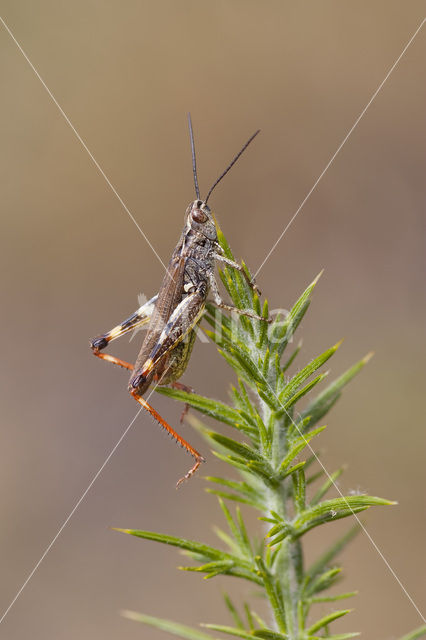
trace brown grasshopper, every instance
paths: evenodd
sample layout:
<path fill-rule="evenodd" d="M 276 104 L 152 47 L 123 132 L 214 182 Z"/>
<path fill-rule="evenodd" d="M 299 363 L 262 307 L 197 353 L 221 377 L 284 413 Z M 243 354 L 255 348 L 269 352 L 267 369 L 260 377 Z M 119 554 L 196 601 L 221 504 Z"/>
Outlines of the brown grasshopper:
<path fill-rule="evenodd" d="M 203 314 L 207 296 L 211 289 L 215 305 L 223 309 L 230 310 L 259 320 L 268 321 L 249 310 L 240 310 L 222 301 L 215 277 L 215 261 L 219 261 L 239 271 L 253 289 L 259 293 L 255 284 L 249 278 L 241 265 L 225 257 L 218 242 L 215 222 L 207 202 L 213 190 L 235 163 L 259 131 L 254 133 L 211 187 L 204 201 L 200 197 L 197 174 L 195 150 L 191 119 L 188 115 L 192 155 L 192 162 L 196 199 L 188 207 L 185 214 L 183 231 L 172 256 L 158 294 L 141 307 L 127 319 L 108 332 L 93 339 L 90 344 L 94 355 L 132 371 L 128 386 L 129 392 L 135 399 L 195 460 L 194 465 L 176 485 L 191 477 L 205 459 L 168 424 L 142 396 L 153 382 L 157 385 L 170 385 L 176 388 L 193 391 L 178 382 L 187 367 L 196 335 L 195 328 Z M 111 341 L 147 324 L 147 332 L 135 365 L 101 352 Z"/>

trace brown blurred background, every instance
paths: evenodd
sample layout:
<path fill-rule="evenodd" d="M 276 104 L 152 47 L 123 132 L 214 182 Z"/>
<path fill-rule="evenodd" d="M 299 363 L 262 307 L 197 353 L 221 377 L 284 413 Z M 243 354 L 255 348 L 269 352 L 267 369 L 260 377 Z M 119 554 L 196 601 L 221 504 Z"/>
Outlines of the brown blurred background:
<path fill-rule="evenodd" d="M 424 2 L 370 2 L 136 1 L 0 1 L 1 14 L 164 261 L 168 258 L 181 230 L 183 214 L 193 192 L 186 114 L 190 109 L 194 123 L 202 194 L 256 127 L 263 132 L 211 198 L 211 204 L 238 257 L 257 268 L 420 23 L 424 13 Z M 137 307 L 137 294 L 154 295 L 164 274 L 161 265 L 99 173 L 3 26 L 0 30 L 1 100 L 2 327 L 1 550 L 1 610 L 6 608 L 138 409 L 126 393 L 127 374 L 92 357 L 88 349 L 89 338 L 112 327 Z M 421 31 L 259 275 L 258 283 L 274 307 L 288 307 L 321 269 L 325 270 L 302 330 L 304 345 L 300 364 L 345 336 L 344 344 L 330 365 L 335 376 L 372 348 L 376 356 L 333 411 L 321 443 L 327 469 L 350 465 L 339 486 L 345 491 L 360 489 L 399 501 L 399 506 L 369 512 L 365 521 L 368 530 L 419 607 L 425 614 L 424 419 L 425 358 L 424 223 L 425 64 L 426 27 Z M 203 621 L 229 622 L 219 591 L 231 582 L 209 581 L 174 570 L 181 560 L 174 551 L 112 532 L 108 526 L 137 527 L 212 540 L 211 522 L 219 517 L 214 498 L 205 495 L 201 475 L 176 493 L 174 485 L 190 461 L 146 416 L 141 414 L 1 626 L 2 639 L 161 638 L 166 636 L 119 617 L 119 609 L 130 608 L 192 624 Z M 368 640 L 392 639 L 421 624 L 421 619 L 365 535 L 360 535 L 343 556 L 346 590 L 359 589 L 360 595 L 348 604 L 356 610 L 334 630 L 360 630 Z M 198 342 L 184 381 L 215 397 L 226 399 L 229 374 L 212 346 Z M 309 559 L 339 533 L 331 526 L 306 538 Z M 181 407 L 156 394 L 154 406 L 176 425 Z M 111 352 L 133 360 L 139 345 L 124 338 Z M 183 430 L 204 452 L 206 447 L 186 425 Z M 213 474 L 223 470 L 209 455 L 207 471 Z"/>

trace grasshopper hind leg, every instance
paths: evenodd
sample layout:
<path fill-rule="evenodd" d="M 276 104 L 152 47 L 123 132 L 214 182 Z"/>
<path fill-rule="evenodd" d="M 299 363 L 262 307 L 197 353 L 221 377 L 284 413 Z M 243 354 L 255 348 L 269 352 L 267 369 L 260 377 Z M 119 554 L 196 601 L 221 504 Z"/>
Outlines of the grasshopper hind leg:
<path fill-rule="evenodd" d="M 174 430 L 161 416 L 135 389 L 129 391 L 136 401 L 159 423 L 161 427 L 165 429 L 174 440 L 194 458 L 195 462 L 189 471 L 177 482 L 176 486 L 177 488 L 186 480 L 191 478 L 205 460 L 203 456 L 195 449 Z"/>
<path fill-rule="evenodd" d="M 130 371 L 133 371 L 134 368 L 133 365 L 121 359 L 106 353 L 101 353 L 99 349 L 93 346 L 92 347 L 92 351 L 95 356 L 103 360 L 117 365 Z"/>

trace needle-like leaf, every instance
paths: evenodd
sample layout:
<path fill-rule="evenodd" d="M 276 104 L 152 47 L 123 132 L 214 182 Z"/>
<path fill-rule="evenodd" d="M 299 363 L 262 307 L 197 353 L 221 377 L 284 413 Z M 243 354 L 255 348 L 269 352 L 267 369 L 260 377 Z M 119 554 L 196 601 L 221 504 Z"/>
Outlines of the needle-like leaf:
<path fill-rule="evenodd" d="M 309 307 L 318 276 L 305 290 L 288 313 L 277 314 L 271 324 L 234 313 L 228 315 L 207 303 L 205 318 L 210 328 L 205 331 L 235 374 L 228 403 L 175 389 L 157 389 L 162 393 L 226 425 L 226 434 L 212 429 L 189 413 L 187 420 L 209 444 L 220 463 L 239 477 L 218 474 L 207 477 L 209 493 L 217 495 L 227 527 L 214 526 L 220 548 L 184 538 L 134 529 L 118 529 L 126 534 L 178 547 L 194 564 L 181 568 L 209 579 L 219 575 L 243 579 L 256 586 L 256 595 L 262 595 L 269 604 L 270 620 L 264 622 L 243 599 L 236 605 L 226 593 L 224 599 L 234 625 L 210 624 L 204 626 L 212 631 L 242 639 L 286 640 L 299 638 L 305 640 L 345 640 L 355 637 L 357 633 L 331 634 L 329 625 L 350 610 L 327 612 L 319 621 L 312 623 L 312 611 L 318 603 L 332 603 L 351 597 L 354 593 L 331 594 L 327 591 L 341 579 L 341 567 L 336 565 L 336 556 L 361 528 L 356 526 L 338 540 L 307 568 L 304 563 L 305 534 L 312 529 L 358 513 L 373 506 L 395 504 L 390 501 L 367 495 L 353 495 L 324 499 L 343 471 L 343 467 L 330 476 L 324 468 L 318 468 L 318 453 L 312 450 L 310 442 L 324 430 L 319 421 L 330 411 L 345 387 L 370 359 L 371 353 L 326 387 L 306 405 L 306 398 L 328 373 L 320 370 L 337 350 L 339 342 L 289 376 L 296 357 L 301 351 L 301 342 L 282 357 Z M 268 318 L 268 302 L 261 301 L 242 273 L 226 265 L 220 276 L 234 306 Z M 126 616 L 188 640 L 210 640 L 210 635 L 180 624 L 127 611 Z M 249 516 L 252 506 L 259 512 L 264 529 L 260 535 Z M 218 237 L 224 256 L 233 260 L 231 249 L 219 229 Z M 417 640 L 426 636 L 426 627 L 421 627 L 400 640 Z M 310 498 L 310 485 L 320 478 L 323 482 Z M 306 460 L 296 459 L 305 450 Z M 243 265 L 244 272 L 249 279 L 250 271 Z"/>
<path fill-rule="evenodd" d="M 177 637 L 187 640 L 212 640 L 212 636 L 187 626 L 183 625 L 167 620 L 128 610 L 124 610 L 120 614 L 126 618 L 134 621 L 141 622 L 152 627 L 159 629 Z"/>
<path fill-rule="evenodd" d="M 419 640 L 422 638 L 426 638 L 426 625 L 424 625 L 408 634 L 403 636 L 400 640 Z"/>

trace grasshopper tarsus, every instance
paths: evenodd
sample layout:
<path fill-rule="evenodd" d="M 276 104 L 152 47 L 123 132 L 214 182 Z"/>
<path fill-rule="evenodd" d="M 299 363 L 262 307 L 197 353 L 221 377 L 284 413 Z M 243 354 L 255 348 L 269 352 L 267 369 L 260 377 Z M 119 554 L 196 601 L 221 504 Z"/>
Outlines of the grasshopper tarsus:
<path fill-rule="evenodd" d="M 249 280 L 248 284 L 258 296 L 259 297 L 261 297 L 261 292 L 256 283 L 254 279 L 250 280 Z"/>
<path fill-rule="evenodd" d="M 181 478 L 177 481 L 176 485 L 176 489 L 177 489 L 186 481 L 190 479 L 199 468 L 201 464 L 201 463 L 206 462 L 205 458 L 201 456 L 196 460 L 196 461 L 192 468 Z"/>

